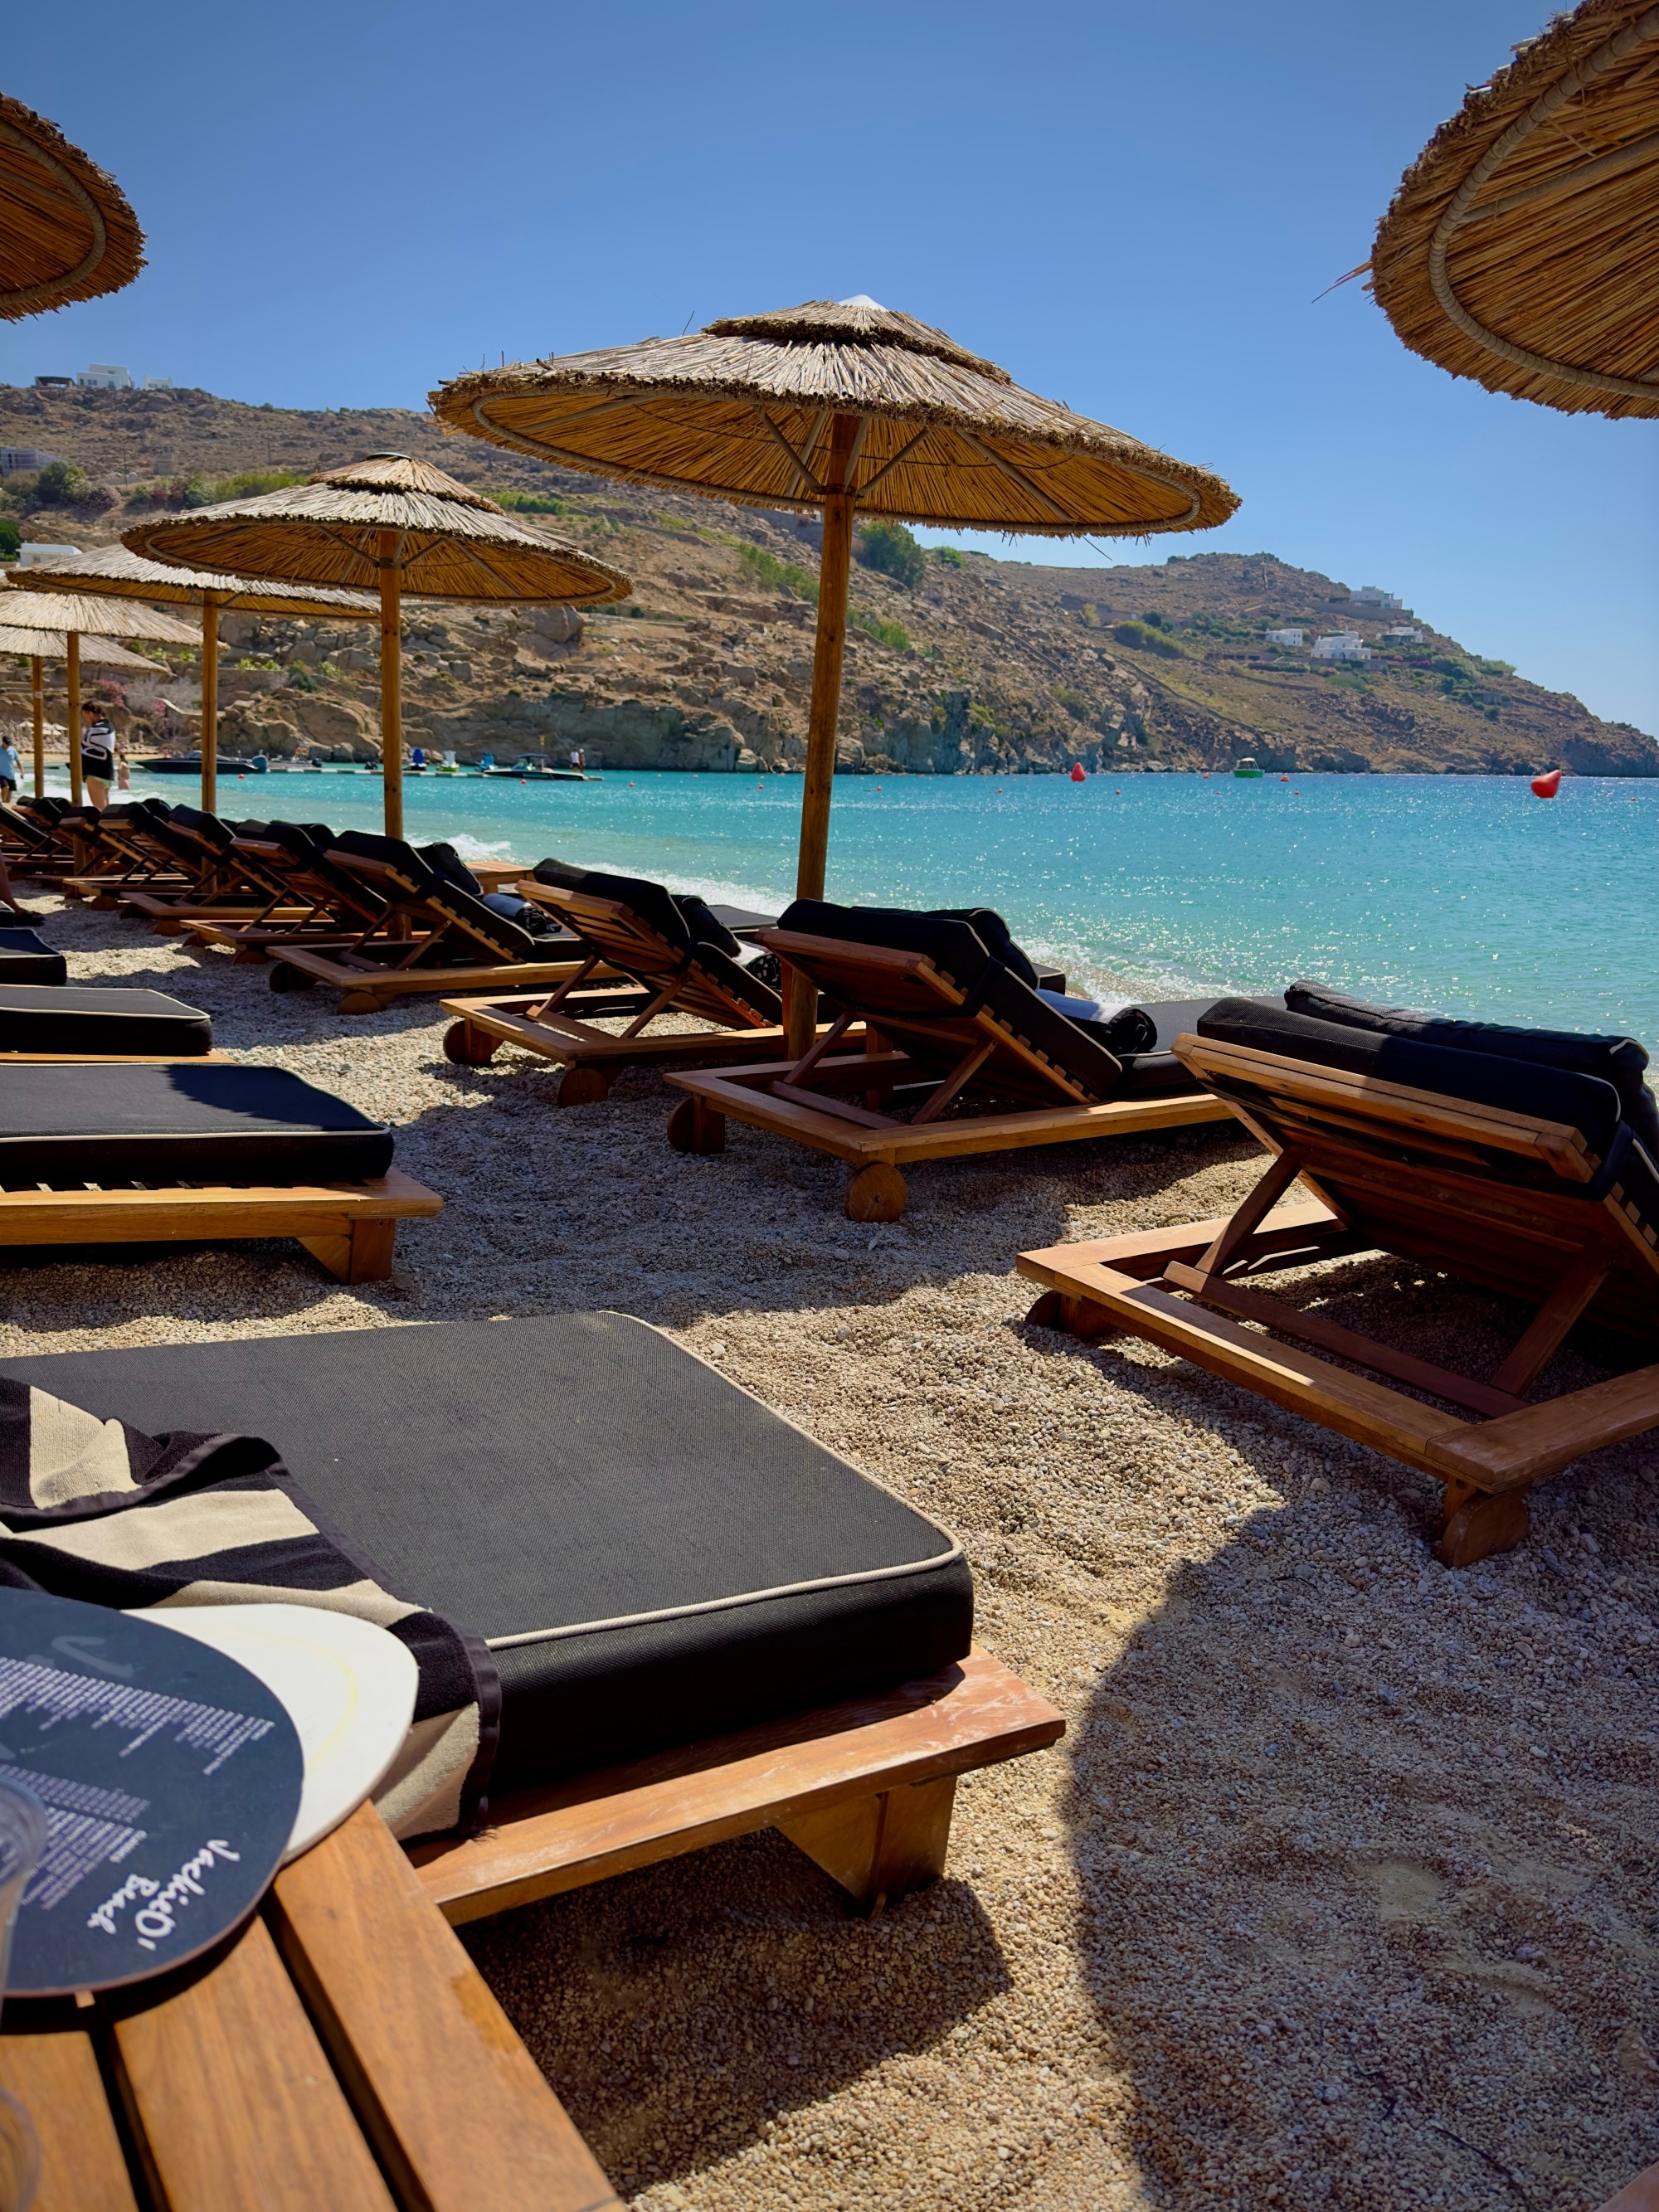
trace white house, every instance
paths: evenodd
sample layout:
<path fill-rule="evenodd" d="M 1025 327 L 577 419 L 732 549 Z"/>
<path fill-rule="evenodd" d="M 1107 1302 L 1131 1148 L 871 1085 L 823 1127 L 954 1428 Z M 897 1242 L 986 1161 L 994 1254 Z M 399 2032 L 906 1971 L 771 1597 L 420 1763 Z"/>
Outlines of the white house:
<path fill-rule="evenodd" d="M 1419 628 L 1411 624 L 1397 624 L 1389 628 L 1384 634 L 1389 640 L 1404 642 L 1422 642 L 1425 634 Z"/>
<path fill-rule="evenodd" d="M 1350 591 L 1351 603 L 1376 608 L 1382 611 L 1400 612 L 1404 611 L 1404 603 L 1401 599 L 1374 585 L 1369 585 Z"/>
<path fill-rule="evenodd" d="M 170 378 L 146 376 L 143 380 L 142 388 L 146 391 L 153 391 L 172 392 L 174 389 L 173 380 Z"/>
<path fill-rule="evenodd" d="M 1371 651 L 1358 633 L 1345 632 L 1321 635 L 1314 641 L 1310 655 L 1316 661 L 1365 662 L 1372 657 Z"/>
<path fill-rule="evenodd" d="M 14 447 L 0 447 L 0 477 L 6 477 L 15 474 L 28 474 L 36 473 L 58 458 L 54 453 L 40 449 Z"/>
<path fill-rule="evenodd" d="M 1305 643 L 1305 633 L 1300 627 L 1270 629 L 1265 634 L 1267 643 L 1281 647 L 1300 648 Z"/>
<path fill-rule="evenodd" d="M 134 388 L 134 380 L 128 368 L 119 365 L 94 363 L 77 375 L 76 381 L 81 387 L 112 390 L 124 390 Z"/>

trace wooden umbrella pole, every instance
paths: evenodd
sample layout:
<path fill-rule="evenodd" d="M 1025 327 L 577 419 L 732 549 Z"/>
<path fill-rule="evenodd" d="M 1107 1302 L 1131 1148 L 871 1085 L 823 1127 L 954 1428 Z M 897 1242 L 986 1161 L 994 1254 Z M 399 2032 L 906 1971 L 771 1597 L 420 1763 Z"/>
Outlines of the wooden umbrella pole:
<path fill-rule="evenodd" d="M 204 813 L 216 813 L 219 605 L 213 592 L 204 592 L 202 606 L 201 681 L 201 804 Z"/>
<path fill-rule="evenodd" d="M 31 698 L 33 725 L 33 795 L 38 799 L 44 795 L 45 773 L 45 720 L 42 657 L 37 654 L 31 657 Z"/>
<path fill-rule="evenodd" d="M 78 807 L 83 803 L 80 718 L 81 702 L 80 637 L 77 631 L 70 630 L 66 641 L 66 678 L 68 726 L 67 736 L 71 804 Z"/>
<path fill-rule="evenodd" d="M 380 671 L 384 823 L 386 836 L 401 839 L 404 832 L 401 726 L 400 577 L 398 561 L 400 532 L 385 529 L 379 533 L 379 571 L 380 605 Z"/>
<path fill-rule="evenodd" d="M 860 425 L 857 416 L 841 415 L 835 418 L 823 481 L 830 487 L 824 501 L 819 592 L 797 878 L 797 897 L 822 898 L 825 883 L 830 805 L 836 750 L 854 512 L 853 494 L 837 488 L 847 483 Z M 817 994 L 790 970 L 786 1012 L 789 1050 L 798 1056 L 809 1048 L 816 1030 Z"/>

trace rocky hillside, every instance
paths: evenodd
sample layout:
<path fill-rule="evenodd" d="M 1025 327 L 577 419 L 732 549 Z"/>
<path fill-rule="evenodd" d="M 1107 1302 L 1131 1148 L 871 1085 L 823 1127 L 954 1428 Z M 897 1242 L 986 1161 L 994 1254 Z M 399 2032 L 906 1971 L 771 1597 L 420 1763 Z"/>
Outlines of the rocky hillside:
<path fill-rule="evenodd" d="M 842 719 L 842 766 L 876 773 L 1051 772 L 1077 761 L 1122 772 L 1225 767 L 1247 752 L 1269 769 L 1514 774 L 1558 763 L 1583 774 L 1659 774 L 1659 746 L 1636 728 L 1600 721 L 1572 696 L 1546 691 L 1414 617 L 1354 601 L 1346 585 L 1261 555 L 1181 554 L 1151 565 L 1074 570 L 915 549 L 902 532 L 861 540 Z M 202 502 L 232 477 L 280 477 L 387 448 L 421 454 L 626 569 L 637 583 L 633 602 L 584 619 L 562 609 L 508 613 L 414 604 L 409 608 L 406 726 L 409 740 L 470 757 L 584 749 L 595 767 L 798 769 L 804 753 L 817 530 L 811 522 L 568 475 L 439 431 L 428 416 L 396 410 L 302 413 L 246 406 L 204 394 L 0 389 L 0 444 L 54 453 L 69 469 L 8 480 L 4 504 L 25 539 L 90 544 L 111 540 L 136 513 Z M 367 757 L 375 746 L 374 638 L 368 630 L 243 619 L 226 624 L 226 746 Z M 107 695 L 138 743 L 187 743 L 198 690 L 190 655 L 173 654 L 168 666 Z M 1358 632 L 1373 657 L 1347 665 L 1312 659 L 1315 635 Z M 0 684 L 0 717 L 15 719 L 24 704 L 15 671 Z M 1301 647 L 1269 644 L 1273 629 L 1303 630 Z"/>

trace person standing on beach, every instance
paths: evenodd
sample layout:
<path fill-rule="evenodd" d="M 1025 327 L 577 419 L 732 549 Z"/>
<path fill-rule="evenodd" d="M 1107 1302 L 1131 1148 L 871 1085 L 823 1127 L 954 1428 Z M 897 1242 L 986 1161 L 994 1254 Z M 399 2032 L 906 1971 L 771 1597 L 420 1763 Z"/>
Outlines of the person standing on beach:
<path fill-rule="evenodd" d="M 11 804 L 15 799 L 21 773 L 18 756 L 9 736 L 0 736 L 0 803 Z"/>
<path fill-rule="evenodd" d="M 115 766 L 115 733 L 112 724 L 98 708 L 90 702 L 82 704 L 81 750 L 82 775 L 89 803 L 100 811 L 108 806 Z"/>

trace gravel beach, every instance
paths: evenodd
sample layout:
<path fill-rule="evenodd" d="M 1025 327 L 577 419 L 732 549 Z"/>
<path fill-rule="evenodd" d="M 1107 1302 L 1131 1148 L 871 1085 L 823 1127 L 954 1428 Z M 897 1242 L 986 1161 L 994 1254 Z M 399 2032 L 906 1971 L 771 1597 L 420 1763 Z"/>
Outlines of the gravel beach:
<path fill-rule="evenodd" d="M 769 1832 L 468 1928 L 469 1947 L 627 2203 L 641 2212 L 959 2212 L 1331 2206 L 1357 2212 L 1588 2212 L 1659 2152 L 1659 1986 L 1656 1441 L 1597 1455 L 1539 1492 L 1528 1543 L 1462 1575 L 1435 1564 L 1424 1537 L 1427 1483 L 1127 1339 L 1091 1346 L 1023 1324 L 1034 1292 L 1012 1268 L 1020 1249 L 1224 1212 L 1260 1173 L 1255 1146 L 1227 1129 L 916 1169 L 904 1219 L 872 1229 L 844 1219 L 840 1165 L 733 1124 L 725 1155 L 687 1159 L 663 1139 L 671 1094 L 650 1074 L 625 1075 L 603 1106 L 556 1112 L 549 1064 L 506 1048 L 483 1070 L 448 1064 L 435 1000 L 347 1021 L 328 992 L 273 995 L 265 975 L 23 889 L 77 980 L 148 983 L 211 1011 L 222 1048 L 299 1073 L 398 1126 L 398 1164 L 447 1197 L 441 1218 L 403 1227 L 392 1283 L 347 1290 L 291 1244 L 6 1257 L 0 1343 L 8 1355 L 611 1307 L 657 1323 L 960 1534 L 975 1572 L 980 1641 L 1067 1711 L 1061 1745 L 963 1783 L 946 1879 L 867 1923 L 812 1864 Z M 1393 1328 L 1478 1371 L 1516 1320 L 1495 1301 L 1376 1260 L 1331 1269 L 1328 1310 L 1357 1324 L 1386 1301 Z M 1572 1353 L 1551 1372 L 1554 1389 L 1599 1372 Z"/>

